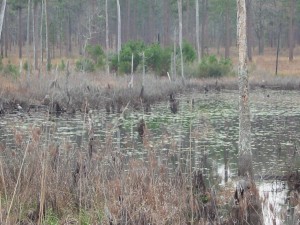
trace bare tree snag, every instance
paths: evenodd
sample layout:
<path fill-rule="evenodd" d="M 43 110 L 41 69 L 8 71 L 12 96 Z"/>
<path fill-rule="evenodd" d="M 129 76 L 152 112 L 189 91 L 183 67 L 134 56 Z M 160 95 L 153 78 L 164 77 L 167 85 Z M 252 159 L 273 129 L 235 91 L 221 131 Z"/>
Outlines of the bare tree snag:
<path fill-rule="evenodd" d="M 0 41 L 1 39 L 2 30 L 4 18 L 6 6 L 6 0 L 3 0 L 2 3 L 1 7 L 0 22 Z"/>
<path fill-rule="evenodd" d="M 249 106 L 249 85 L 248 81 L 247 60 L 247 45 L 246 12 L 246 5 L 245 0 L 237 0 L 237 21 L 238 57 L 239 63 L 238 67 L 239 85 L 239 144 L 238 167 L 238 175 L 241 176 L 253 177 L 252 164 L 251 139 L 250 109 Z"/>

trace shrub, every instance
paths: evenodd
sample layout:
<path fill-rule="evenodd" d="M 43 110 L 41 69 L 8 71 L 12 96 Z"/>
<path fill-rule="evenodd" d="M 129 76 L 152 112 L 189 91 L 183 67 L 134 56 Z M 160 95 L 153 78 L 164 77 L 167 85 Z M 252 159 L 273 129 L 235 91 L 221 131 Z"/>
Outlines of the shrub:
<path fill-rule="evenodd" d="M 182 46 L 182 51 L 184 62 L 189 63 L 193 63 L 196 58 L 196 52 L 194 48 L 190 43 L 185 40 L 184 39 Z"/>
<path fill-rule="evenodd" d="M 4 67 L 3 64 L 3 60 L 2 62 L 3 59 L 4 58 L 0 57 L 0 71 L 2 71 Z"/>
<path fill-rule="evenodd" d="M 195 76 L 200 77 L 219 77 L 223 76 L 228 75 L 231 73 L 232 73 L 232 64 L 230 59 L 216 59 L 218 58 L 214 55 L 211 55 L 203 58 L 202 59 L 198 67 L 197 66 L 197 70 L 194 74 Z"/>
<path fill-rule="evenodd" d="M 52 64 L 51 63 L 47 63 L 47 71 L 51 71 L 52 68 Z"/>
<path fill-rule="evenodd" d="M 119 60 L 118 65 L 118 72 L 123 73 L 127 73 L 127 74 L 131 73 L 131 69 L 132 53 L 133 55 L 133 71 L 136 71 L 137 66 L 140 64 L 141 60 L 141 54 L 145 49 L 145 45 L 143 42 L 139 41 L 129 41 L 123 46 L 120 52 Z"/>
<path fill-rule="evenodd" d="M 27 61 L 26 61 L 23 66 L 23 68 L 26 72 L 29 68 L 29 65 Z"/>
<path fill-rule="evenodd" d="M 3 71 L 5 75 L 11 76 L 16 79 L 17 78 L 18 78 L 20 74 L 17 66 L 16 66 L 10 63 L 12 62 L 8 61 L 8 64 L 4 67 Z"/>
<path fill-rule="evenodd" d="M 116 71 L 114 72 L 118 71 L 118 55 L 116 54 L 112 54 L 114 55 L 110 55 L 109 54 L 108 59 L 110 63 L 110 70 L 112 71 Z"/>
<path fill-rule="evenodd" d="M 60 71 L 64 71 L 66 66 L 64 61 L 63 58 L 58 66 L 58 68 Z"/>
<path fill-rule="evenodd" d="M 89 72 L 93 72 L 95 71 L 95 67 L 92 61 L 91 60 L 86 58 L 83 58 L 79 60 L 76 63 L 76 70 L 79 71 Z"/>
<path fill-rule="evenodd" d="M 168 48 L 163 49 L 159 44 L 153 44 L 149 46 L 148 46 L 145 51 L 145 63 L 148 69 L 152 70 L 153 71 L 157 74 L 160 75 L 166 75 L 167 71 L 168 71 L 170 66 L 171 50 Z"/>
<path fill-rule="evenodd" d="M 99 45 L 88 45 L 86 48 L 87 54 L 88 52 L 88 57 L 92 60 L 97 68 L 103 68 L 105 64 L 105 57 L 106 57 L 104 52 L 101 46 Z"/>

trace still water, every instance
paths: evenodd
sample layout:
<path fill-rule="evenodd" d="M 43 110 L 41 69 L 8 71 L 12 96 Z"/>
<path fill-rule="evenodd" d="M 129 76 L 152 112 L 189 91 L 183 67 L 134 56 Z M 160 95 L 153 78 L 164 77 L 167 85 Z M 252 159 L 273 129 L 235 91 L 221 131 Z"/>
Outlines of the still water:
<path fill-rule="evenodd" d="M 154 149 L 159 162 L 169 166 L 170 171 L 179 166 L 187 172 L 191 166 L 194 170 L 199 169 L 214 182 L 225 184 L 225 170 L 229 181 L 237 175 L 238 127 L 238 93 L 231 91 L 219 93 L 194 93 L 187 95 L 175 96 L 179 103 L 178 113 L 174 114 L 170 111 L 168 102 L 164 102 L 153 105 L 150 114 L 127 109 L 121 114 L 107 114 L 104 110 L 92 111 L 89 116 L 93 122 L 95 139 L 105 146 L 109 132 L 112 138 L 112 143 L 115 149 L 122 152 L 129 159 L 133 157 L 147 160 L 147 151 L 145 151 L 145 141 L 147 146 Z M 269 192 L 268 197 L 275 193 L 280 193 L 280 196 L 276 195 L 278 210 L 278 215 L 287 206 L 285 199 L 288 194 L 287 190 L 274 184 L 272 177 L 284 175 L 287 171 L 294 171 L 300 168 L 300 92 L 290 91 L 276 91 L 254 90 L 250 97 L 251 105 L 252 146 L 254 171 L 260 185 L 261 196 Z M 30 115 L 19 113 L 5 116 L 0 118 L 0 141 L 3 145 L 12 149 L 16 148 L 14 134 L 18 132 L 26 134 L 32 126 L 48 127 L 52 137 L 60 147 L 65 143 L 70 143 L 74 149 L 86 149 L 88 138 L 88 117 L 79 113 L 50 118 L 46 112 L 37 112 Z M 147 127 L 146 131 L 147 137 L 143 141 L 137 131 L 138 122 L 143 118 Z M 282 218 L 277 216 L 279 225 Z M 271 213 L 266 210 L 265 214 Z M 266 180 L 269 176 L 270 180 Z"/>

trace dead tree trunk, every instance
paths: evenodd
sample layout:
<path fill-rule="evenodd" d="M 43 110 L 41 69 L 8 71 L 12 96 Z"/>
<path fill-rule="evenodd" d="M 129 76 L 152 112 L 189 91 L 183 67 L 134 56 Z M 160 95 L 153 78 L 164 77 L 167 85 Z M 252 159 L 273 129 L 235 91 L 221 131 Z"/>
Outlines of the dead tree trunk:
<path fill-rule="evenodd" d="M 259 225 L 264 223 L 261 218 L 262 212 L 261 207 L 261 203 L 259 199 L 259 195 L 254 182 L 253 177 L 251 142 L 250 110 L 249 105 L 249 87 L 248 82 L 247 59 L 247 37 L 246 6 L 246 0 L 237 0 L 237 32 L 238 56 L 239 62 L 238 66 L 239 86 L 239 141 L 238 164 L 238 174 L 240 178 L 235 191 L 234 198 L 236 203 L 233 209 L 231 217 L 233 221 L 239 221 L 238 224 L 253 224 Z"/>
<path fill-rule="evenodd" d="M 238 55 L 239 63 L 238 67 L 239 85 L 239 145 L 238 168 L 238 175 L 241 176 L 253 177 L 252 164 L 251 139 L 250 109 L 249 106 L 249 85 L 248 81 L 247 60 L 247 43 L 246 16 L 246 7 L 245 0 L 238 0 L 238 12 L 237 16 L 238 21 L 237 25 L 238 43 Z"/>
<path fill-rule="evenodd" d="M 6 6 L 6 0 L 3 0 L 2 3 L 1 7 L 0 22 L 0 41 L 1 39 L 2 30 L 4 18 Z M 6 25 L 7 27 L 7 24 Z"/>

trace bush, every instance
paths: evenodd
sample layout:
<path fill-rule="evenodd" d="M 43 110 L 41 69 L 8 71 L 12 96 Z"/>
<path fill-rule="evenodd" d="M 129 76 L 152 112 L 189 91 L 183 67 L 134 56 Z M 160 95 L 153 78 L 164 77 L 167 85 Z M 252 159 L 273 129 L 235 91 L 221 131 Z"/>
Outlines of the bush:
<path fill-rule="evenodd" d="M 11 76 L 16 79 L 17 78 L 18 78 L 20 74 L 17 66 L 16 66 L 10 63 L 12 62 L 8 61 L 8 64 L 4 67 L 3 71 L 5 75 Z"/>
<path fill-rule="evenodd" d="M 188 42 L 184 40 L 182 46 L 182 51 L 184 62 L 189 63 L 193 63 L 196 58 L 196 52 L 193 46 Z"/>
<path fill-rule="evenodd" d="M 145 45 L 143 42 L 139 41 L 129 41 L 123 46 L 120 52 L 119 60 L 118 65 L 118 72 L 127 74 L 131 73 L 131 69 L 132 53 L 133 55 L 133 71 L 136 71 L 138 65 L 140 64 L 141 60 L 141 54 L 145 49 Z"/>
<path fill-rule="evenodd" d="M 81 59 L 76 62 L 76 70 L 79 71 L 90 72 L 94 72 L 95 70 L 95 66 L 93 62 L 90 59 L 84 58 Z"/>
<path fill-rule="evenodd" d="M 168 48 L 163 49 L 159 44 L 153 44 L 149 46 L 148 46 L 145 51 L 145 63 L 148 69 L 152 70 L 153 71 L 157 74 L 160 75 L 166 75 L 170 67 L 171 50 Z"/>
<path fill-rule="evenodd" d="M 66 66 L 64 60 L 62 59 L 60 65 L 59 63 L 58 68 L 60 71 L 64 71 Z"/>
<path fill-rule="evenodd" d="M 29 65 L 27 61 L 26 61 L 23 66 L 23 68 L 26 72 L 29 68 Z"/>
<path fill-rule="evenodd" d="M 223 76 L 228 75 L 231 73 L 232 73 L 232 64 L 230 59 L 219 59 L 219 61 L 215 55 L 211 55 L 203 58 L 202 59 L 197 69 L 196 73 L 194 73 L 195 76 L 200 77 L 219 77 Z"/>
<path fill-rule="evenodd" d="M 88 45 L 86 48 L 86 50 L 88 54 L 88 56 L 93 62 L 97 68 L 103 68 L 105 65 L 105 59 L 106 57 L 104 52 L 101 46 L 99 45 Z"/>
<path fill-rule="evenodd" d="M 108 58 L 108 59 L 110 63 L 110 70 L 113 71 L 117 72 L 118 70 L 118 55 L 116 54 L 111 54 L 113 55 L 109 55 Z"/>
<path fill-rule="evenodd" d="M 47 71 L 51 71 L 52 68 L 52 64 L 51 63 L 47 63 Z"/>
<path fill-rule="evenodd" d="M 4 68 L 2 59 L 3 61 L 3 59 L 1 56 L 0 58 L 0 70 L 1 72 Z"/>

